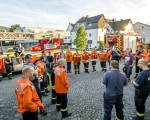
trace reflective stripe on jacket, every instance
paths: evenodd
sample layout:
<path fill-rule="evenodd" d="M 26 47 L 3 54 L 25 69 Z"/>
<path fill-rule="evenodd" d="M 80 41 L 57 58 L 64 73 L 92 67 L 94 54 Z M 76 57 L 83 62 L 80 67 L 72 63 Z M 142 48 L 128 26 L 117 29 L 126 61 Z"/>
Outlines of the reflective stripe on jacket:
<path fill-rule="evenodd" d="M 140 55 L 139 54 L 138 60 L 143 59 L 141 58 L 145 58 L 145 53 L 144 49 Z M 140 51 L 137 51 L 136 54 L 137 56 Z"/>
<path fill-rule="evenodd" d="M 16 84 L 15 93 L 17 98 L 18 110 L 19 113 L 22 114 L 27 111 L 34 112 L 38 111 L 37 110 L 37 106 L 38 107 L 42 110 L 44 109 L 44 107 L 39 98 L 36 90 L 32 82 L 30 82 L 30 80 L 23 78 L 22 78 L 18 80 Z"/>
<path fill-rule="evenodd" d="M 81 56 L 78 52 L 78 54 L 74 53 L 73 56 L 73 61 L 74 65 L 75 65 L 79 64 L 77 63 L 81 61 Z"/>
<path fill-rule="evenodd" d="M 87 53 L 83 53 L 82 56 L 82 61 L 84 62 L 85 61 L 89 61 L 90 55 L 91 57 L 90 53 L 86 52 Z"/>
<path fill-rule="evenodd" d="M 57 66 L 55 69 L 55 73 L 54 71 L 55 75 L 55 89 L 56 93 L 63 93 L 61 94 L 65 93 L 64 94 L 68 92 L 69 86 L 67 75 L 64 68 L 60 66 Z"/>
<path fill-rule="evenodd" d="M 66 62 L 72 62 L 72 52 L 67 51 L 66 54 Z"/>
<path fill-rule="evenodd" d="M 92 51 L 91 54 L 91 59 L 98 59 L 98 52 L 96 51 Z"/>
<path fill-rule="evenodd" d="M 41 78 L 43 78 L 43 74 L 44 74 L 46 68 L 45 67 L 43 63 L 44 62 L 38 61 L 37 67 L 39 68 L 38 74 L 39 78 L 43 79 Z"/>
<path fill-rule="evenodd" d="M 101 62 L 106 62 L 107 56 L 107 52 L 99 52 L 99 57 Z"/>
<path fill-rule="evenodd" d="M 146 55 L 145 58 L 150 65 L 150 50 L 149 50 L 145 52 L 147 53 L 144 55 Z"/>

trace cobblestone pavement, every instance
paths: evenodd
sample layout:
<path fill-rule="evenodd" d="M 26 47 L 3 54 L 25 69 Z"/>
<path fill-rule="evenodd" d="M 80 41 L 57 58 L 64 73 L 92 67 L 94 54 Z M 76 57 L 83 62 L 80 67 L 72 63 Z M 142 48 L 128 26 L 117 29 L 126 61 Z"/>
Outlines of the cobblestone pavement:
<path fill-rule="evenodd" d="M 102 72 L 100 67 L 100 63 L 98 62 L 96 67 L 97 71 L 96 72 L 92 72 L 92 67 L 90 62 L 90 65 L 89 74 L 85 73 L 83 67 L 83 63 L 81 66 L 81 74 L 74 74 L 73 69 L 73 64 L 72 67 L 72 73 L 68 74 L 68 78 L 70 86 L 70 88 L 68 94 L 68 110 L 72 112 L 74 114 L 70 117 L 65 119 L 68 120 L 102 120 L 104 114 L 103 103 L 103 98 L 104 88 L 100 86 L 104 72 Z M 4 78 L 2 82 L 0 82 L 0 120 L 21 120 L 22 116 L 18 113 L 17 109 L 16 98 L 14 92 L 15 85 L 17 81 L 17 80 L 21 78 L 21 74 L 18 73 L 14 75 L 12 80 L 7 80 L 7 78 Z M 123 97 L 124 105 L 124 110 L 125 120 L 132 120 L 132 116 L 136 115 L 135 114 L 134 97 L 134 88 L 133 86 L 130 82 L 127 87 L 124 90 L 124 99 Z M 39 114 L 39 119 L 42 120 L 61 120 L 61 114 L 60 112 L 56 112 L 56 106 L 51 104 L 51 92 L 48 97 L 44 97 L 44 98 L 43 102 L 48 113 L 48 115 L 44 117 L 40 115 Z M 150 120 L 150 116 L 149 118 L 150 112 L 150 99 L 149 97 L 146 103 L 146 120 Z M 112 120 L 116 119 L 115 118 L 115 111 L 113 108 L 112 113 Z"/>

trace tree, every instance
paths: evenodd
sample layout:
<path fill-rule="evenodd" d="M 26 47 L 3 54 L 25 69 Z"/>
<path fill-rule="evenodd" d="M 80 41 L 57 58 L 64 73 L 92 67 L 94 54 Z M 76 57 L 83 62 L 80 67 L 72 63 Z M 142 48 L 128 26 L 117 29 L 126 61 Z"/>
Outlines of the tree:
<path fill-rule="evenodd" d="M 74 45 L 78 48 L 80 48 L 78 49 L 82 51 L 85 47 L 87 44 L 87 33 L 84 27 L 84 25 L 81 25 L 78 29 L 76 33 L 76 37 L 73 42 Z"/>
<path fill-rule="evenodd" d="M 0 32 L 4 32 L 4 30 L 2 29 L 0 29 Z"/>
<path fill-rule="evenodd" d="M 99 45 L 99 49 L 100 49 L 104 48 L 104 44 L 103 41 L 98 41 L 97 44 Z"/>
<path fill-rule="evenodd" d="M 21 28 L 20 24 L 15 24 L 10 26 L 12 27 L 9 29 L 9 32 L 12 32 L 17 29 Z"/>

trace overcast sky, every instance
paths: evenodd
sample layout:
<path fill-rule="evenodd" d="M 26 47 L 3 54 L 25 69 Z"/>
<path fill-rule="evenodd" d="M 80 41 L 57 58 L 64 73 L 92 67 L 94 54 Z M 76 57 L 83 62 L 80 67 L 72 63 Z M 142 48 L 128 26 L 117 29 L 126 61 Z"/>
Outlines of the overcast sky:
<path fill-rule="evenodd" d="M 146 24 L 150 24 L 150 1 L 148 0 L 0 0 L 0 26 L 4 26 L 9 27 L 13 24 L 20 24 L 22 27 L 26 26 L 39 27 L 46 27 L 50 28 L 66 30 L 67 27 L 69 23 L 70 22 L 74 23 L 83 16 L 89 15 L 90 16 L 95 16 L 100 14 L 104 14 L 105 18 L 111 19 L 115 18 L 118 20 L 123 19 L 127 19 L 131 18 L 133 23 L 137 22 L 141 22 Z"/>

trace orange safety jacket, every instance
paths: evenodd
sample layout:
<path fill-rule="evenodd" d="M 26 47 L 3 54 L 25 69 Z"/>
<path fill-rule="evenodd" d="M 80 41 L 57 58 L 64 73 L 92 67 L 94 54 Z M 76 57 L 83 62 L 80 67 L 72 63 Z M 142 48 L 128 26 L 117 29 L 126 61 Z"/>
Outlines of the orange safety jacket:
<path fill-rule="evenodd" d="M 39 61 L 38 62 L 37 66 L 39 69 L 38 73 L 39 79 L 40 80 L 44 79 L 43 78 L 43 75 L 45 71 L 45 67 L 43 62 Z"/>
<path fill-rule="evenodd" d="M 147 50 L 145 54 L 145 58 L 150 66 L 150 50 Z"/>
<path fill-rule="evenodd" d="M 72 62 L 72 52 L 67 51 L 66 54 L 66 62 Z"/>
<path fill-rule="evenodd" d="M 107 53 L 107 57 L 109 61 L 110 59 L 110 57 L 113 51 L 109 50 Z"/>
<path fill-rule="evenodd" d="M 81 56 L 78 52 L 78 54 L 74 53 L 73 56 L 73 61 L 74 65 L 77 65 L 81 60 Z"/>
<path fill-rule="evenodd" d="M 67 75 L 64 68 L 60 66 L 57 66 L 55 69 L 55 73 L 54 71 L 55 75 L 55 89 L 56 93 L 65 94 L 68 92 L 69 86 Z"/>
<path fill-rule="evenodd" d="M 83 53 L 82 56 L 82 62 L 89 62 L 89 59 L 91 55 L 89 54 L 91 53 L 85 52 L 87 53 Z"/>
<path fill-rule="evenodd" d="M 106 62 L 107 58 L 107 52 L 99 52 L 99 57 L 101 62 Z"/>
<path fill-rule="evenodd" d="M 91 54 L 91 61 L 97 61 L 98 59 L 98 52 L 96 51 L 92 51 Z"/>
<path fill-rule="evenodd" d="M 127 51 L 124 51 L 123 54 L 124 55 L 122 56 L 127 55 Z"/>
<path fill-rule="evenodd" d="M 139 56 L 138 60 L 143 59 L 141 58 L 145 58 L 145 51 L 143 50 L 141 54 Z M 140 51 L 137 51 L 136 54 L 137 56 Z"/>
<path fill-rule="evenodd" d="M 19 113 L 22 114 L 27 111 L 34 112 L 38 111 L 37 110 L 37 106 L 38 107 L 42 110 L 44 109 L 44 107 L 39 98 L 36 90 L 33 84 L 30 80 L 23 78 L 22 78 L 18 80 L 16 84 L 15 93 L 17 98 L 18 110 Z"/>

